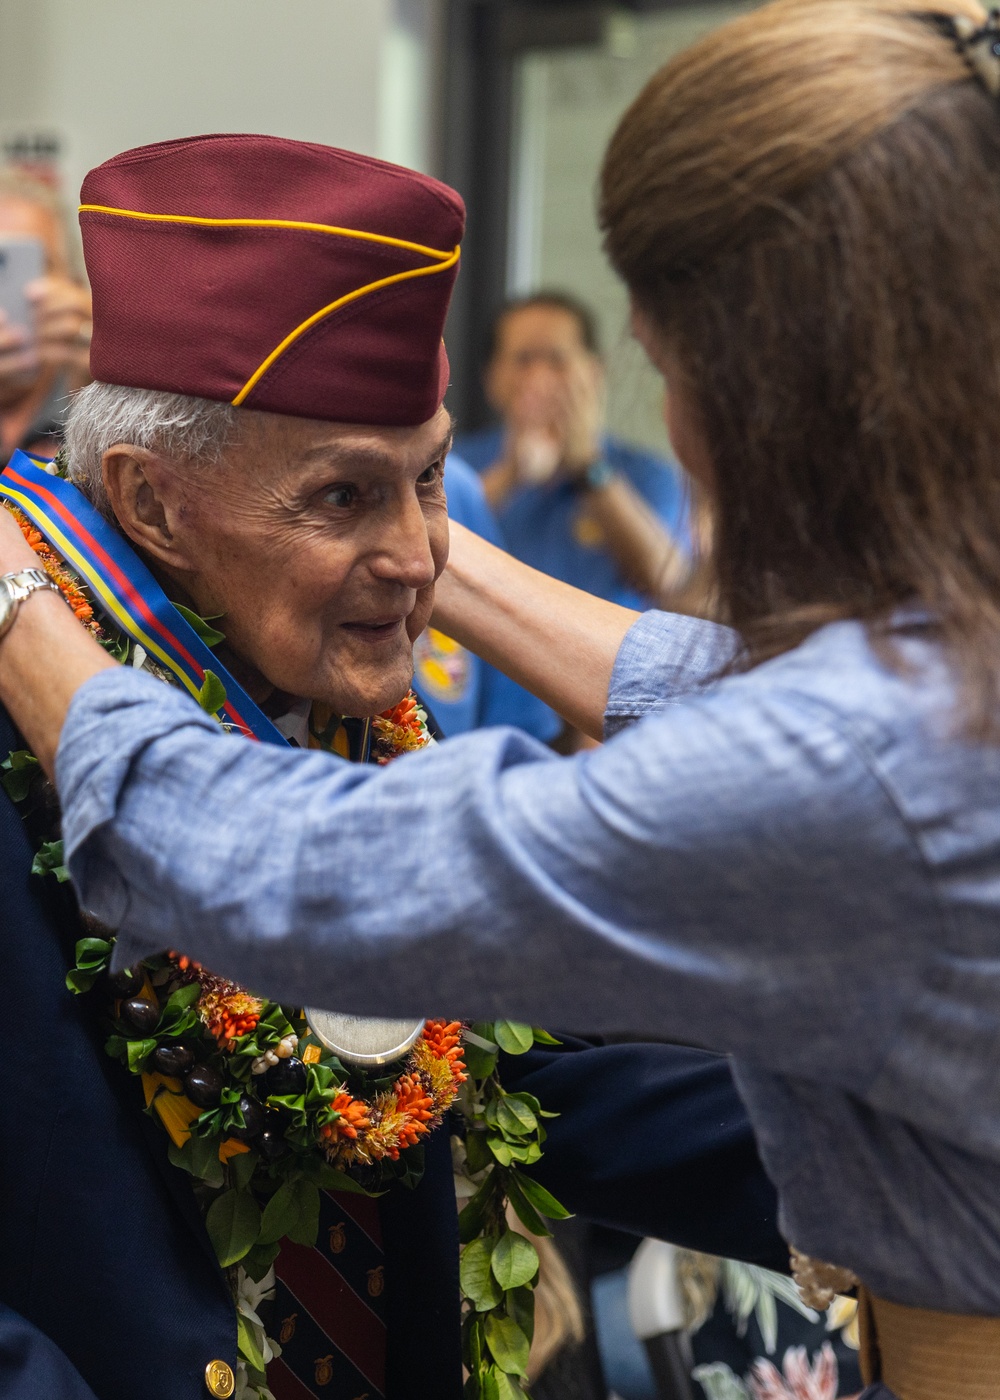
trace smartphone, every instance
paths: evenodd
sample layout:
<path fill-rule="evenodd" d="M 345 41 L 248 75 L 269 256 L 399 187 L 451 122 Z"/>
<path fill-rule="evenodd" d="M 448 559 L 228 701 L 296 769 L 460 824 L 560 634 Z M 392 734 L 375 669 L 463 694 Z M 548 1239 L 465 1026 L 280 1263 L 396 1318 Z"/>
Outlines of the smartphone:
<path fill-rule="evenodd" d="M 42 240 L 35 238 L 0 234 L 0 307 L 7 319 L 7 325 L 24 329 L 28 337 L 24 347 L 29 349 L 34 339 L 34 310 L 24 293 L 26 286 L 43 275 L 45 268 L 45 256 Z"/>

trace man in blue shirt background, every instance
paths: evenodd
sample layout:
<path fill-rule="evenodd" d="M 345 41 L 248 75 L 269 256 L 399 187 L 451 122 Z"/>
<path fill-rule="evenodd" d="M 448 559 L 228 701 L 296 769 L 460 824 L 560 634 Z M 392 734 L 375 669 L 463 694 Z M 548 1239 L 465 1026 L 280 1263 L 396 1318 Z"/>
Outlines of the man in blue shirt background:
<path fill-rule="evenodd" d="M 545 743 L 555 740 L 563 730 L 563 721 L 548 706 L 458 643 L 433 628 L 428 628 L 414 644 L 414 684 L 421 697 L 428 703 L 447 738 L 478 727 L 507 724 L 518 727 Z M 505 547 L 476 473 L 454 453 L 446 461 L 445 482 L 450 517 L 500 547 Z"/>
<path fill-rule="evenodd" d="M 484 381 L 488 400 L 501 421 L 500 427 L 459 436 L 455 449 L 479 474 L 509 550 L 523 561 L 569 583 L 620 604 L 640 609 L 673 596 L 688 574 L 685 491 L 677 468 L 669 463 L 606 434 L 603 429 L 605 377 L 592 312 L 574 298 L 558 292 L 541 292 L 505 304 L 494 321 Z"/>

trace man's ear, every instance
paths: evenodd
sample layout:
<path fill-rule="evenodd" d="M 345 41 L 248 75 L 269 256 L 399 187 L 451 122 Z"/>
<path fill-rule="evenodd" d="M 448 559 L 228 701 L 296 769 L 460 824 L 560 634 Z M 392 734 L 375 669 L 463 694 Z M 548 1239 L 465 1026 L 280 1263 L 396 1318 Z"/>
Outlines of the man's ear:
<path fill-rule="evenodd" d="M 106 451 L 102 459 L 102 477 L 112 508 L 122 530 L 136 546 L 168 568 L 185 572 L 192 568 L 184 538 L 179 538 L 176 528 L 183 485 L 177 473 L 152 452 L 130 444 L 117 444 Z"/>

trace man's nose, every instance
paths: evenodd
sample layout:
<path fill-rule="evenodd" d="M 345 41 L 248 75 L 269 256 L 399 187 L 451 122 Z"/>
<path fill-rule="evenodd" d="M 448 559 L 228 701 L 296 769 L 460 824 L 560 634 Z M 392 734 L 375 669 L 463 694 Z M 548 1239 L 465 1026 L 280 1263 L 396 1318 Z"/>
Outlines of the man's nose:
<path fill-rule="evenodd" d="M 436 571 L 427 524 L 420 502 L 413 496 L 397 504 L 379 532 L 378 546 L 373 555 L 371 567 L 377 577 L 399 583 L 413 590 L 425 589 L 435 581 Z"/>

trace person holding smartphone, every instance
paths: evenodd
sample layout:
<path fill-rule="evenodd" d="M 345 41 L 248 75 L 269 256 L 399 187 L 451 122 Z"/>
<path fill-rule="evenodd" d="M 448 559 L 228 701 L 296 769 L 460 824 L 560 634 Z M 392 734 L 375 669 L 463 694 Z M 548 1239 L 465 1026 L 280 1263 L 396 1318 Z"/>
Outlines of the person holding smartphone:
<path fill-rule="evenodd" d="M 91 300 L 88 288 L 72 274 L 65 226 L 58 200 L 49 186 L 15 169 L 0 169 L 0 463 L 5 463 L 17 447 L 51 457 L 58 448 L 68 393 L 89 382 L 89 351 L 91 328 Z"/>

